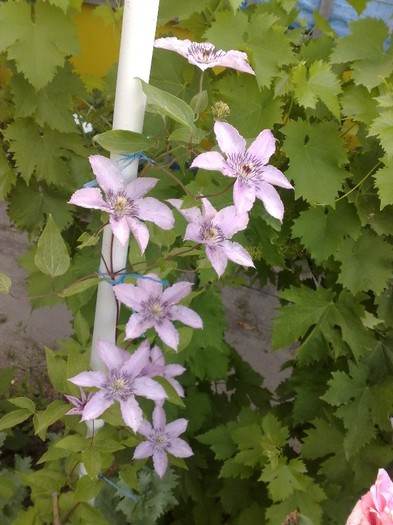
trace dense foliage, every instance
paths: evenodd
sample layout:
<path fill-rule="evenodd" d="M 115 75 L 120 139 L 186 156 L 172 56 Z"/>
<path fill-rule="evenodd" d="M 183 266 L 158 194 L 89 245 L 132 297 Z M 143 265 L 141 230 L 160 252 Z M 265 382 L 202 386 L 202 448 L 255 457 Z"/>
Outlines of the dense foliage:
<path fill-rule="evenodd" d="M 239 11 L 240 0 L 161 0 L 159 36 L 176 33 L 196 41 L 210 41 L 218 48 L 246 51 L 256 77 L 228 69 L 208 70 L 200 90 L 201 72 L 176 53 L 155 49 L 150 86 L 144 86 L 148 107 L 143 137 L 109 133 L 114 93 L 114 72 L 106 76 L 104 89 L 91 91 L 73 70 L 70 58 L 79 52 L 73 18 L 80 5 L 75 0 L 10 1 L 0 3 L 1 132 L 0 197 L 7 200 L 10 220 L 28 233 L 34 244 L 20 262 L 29 273 L 28 288 L 33 308 L 65 301 L 74 316 L 75 338 L 62 342 L 58 351 L 46 350 L 49 379 L 59 396 L 47 405 L 41 401 L 18 396 L 1 405 L 5 414 L 0 421 L 4 451 L 17 433 L 31 429 L 45 444 L 45 452 L 36 464 L 27 457 L 6 458 L 0 472 L 0 522 L 6 524 L 141 524 L 281 524 L 291 512 L 293 521 L 306 524 L 342 524 L 359 495 L 374 481 L 379 467 L 387 467 L 393 459 L 390 417 L 393 411 L 392 300 L 393 217 L 392 140 L 393 119 L 392 104 L 393 45 L 385 49 L 388 30 L 383 20 L 366 19 L 351 23 L 351 33 L 339 40 L 323 19 L 316 17 L 323 34 L 316 40 L 298 23 L 295 0 L 274 0 Z M 219 281 L 202 248 L 182 240 L 186 222 L 177 212 L 175 229 L 165 232 L 150 224 L 150 245 L 142 257 L 132 239 L 129 255 L 129 272 L 155 273 L 172 283 L 187 273 L 195 282 L 191 306 L 204 320 L 204 333 L 182 326 L 178 355 L 165 346 L 166 359 L 184 365 L 188 371 L 179 378 L 186 391 L 185 403 L 173 394 L 167 419 L 189 418 L 187 439 L 196 455 L 170 470 L 160 481 L 145 461 L 130 462 L 138 438 L 122 424 L 118 408 L 112 407 L 102 416 L 107 424 L 91 440 L 78 416 L 63 416 L 70 407 L 62 395 L 80 395 L 67 379 L 88 368 L 99 259 L 99 231 L 106 218 L 67 204 L 72 193 L 93 178 L 86 156 L 108 150 L 126 154 L 141 149 L 158 164 L 144 163 L 140 172 L 161 180 L 151 193 L 156 199 L 184 198 L 186 207 L 198 205 L 197 195 L 209 195 L 216 209 L 233 203 L 229 181 L 218 172 L 189 169 L 197 154 L 217 147 L 212 128 L 215 119 L 228 120 L 245 138 L 254 139 L 263 128 L 273 129 L 278 149 L 270 162 L 286 174 L 296 189 L 279 191 L 286 208 L 283 224 L 268 215 L 258 200 L 251 212 L 248 228 L 235 237 L 252 255 L 256 269 L 243 273 L 231 262 Z M 282 303 L 274 325 L 273 346 L 277 350 L 297 342 L 290 377 L 272 394 L 261 387 L 261 377 L 224 342 L 225 323 L 220 294 L 220 284 L 240 286 L 250 278 L 277 286 Z M 1 393 L 9 391 L 13 374 L 1 372 Z M 121 313 L 118 344 L 123 344 L 126 315 Z M 0 286 L 6 292 L 11 283 L 2 275 Z M 78 469 L 82 460 L 88 475 L 80 477 Z"/>

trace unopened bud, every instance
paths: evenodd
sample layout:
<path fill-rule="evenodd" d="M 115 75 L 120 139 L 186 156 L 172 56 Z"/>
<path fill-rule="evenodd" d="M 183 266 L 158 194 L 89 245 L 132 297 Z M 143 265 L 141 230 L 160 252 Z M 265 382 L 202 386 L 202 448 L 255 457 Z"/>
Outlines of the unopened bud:
<path fill-rule="evenodd" d="M 230 108 L 225 102 L 219 101 L 212 106 L 212 112 L 215 119 L 216 120 L 221 121 L 225 119 L 230 113 Z"/>

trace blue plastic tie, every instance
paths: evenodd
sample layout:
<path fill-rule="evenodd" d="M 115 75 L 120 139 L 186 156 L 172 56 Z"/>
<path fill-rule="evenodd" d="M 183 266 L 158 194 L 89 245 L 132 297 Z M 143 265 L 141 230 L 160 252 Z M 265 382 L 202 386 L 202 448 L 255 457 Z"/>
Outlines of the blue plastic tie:
<path fill-rule="evenodd" d="M 135 501 L 138 499 L 136 495 L 130 491 L 123 489 L 111 480 L 108 478 L 102 475 L 102 473 L 99 473 L 98 478 L 99 479 L 104 481 L 119 492 L 129 499 Z"/>
<path fill-rule="evenodd" d="M 146 156 L 144 152 L 135 152 L 137 153 L 120 155 L 120 157 L 117 162 L 120 166 L 120 169 L 124 169 L 131 164 L 134 160 L 143 161 L 147 161 L 153 164 L 156 164 L 156 161 Z"/>
<path fill-rule="evenodd" d="M 98 186 L 98 181 L 95 179 L 91 181 L 84 184 L 83 187 L 86 188 L 92 188 Z"/>
<path fill-rule="evenodd" d="M 151 281 L 161 283 L 164 287 L 168 287 L 169 285 L 168 281 L 154 278 L 149 276 L 133 273 L 129 273 L 121 274 L 114 280 L 108 278 L 108 274 L 103 273 L 99 273 L 99 277 L 107 280 L 107 282 L 113 285 L 124 283 L 126 277 L 134 277 L 132 278 L 151 280 Z"/>

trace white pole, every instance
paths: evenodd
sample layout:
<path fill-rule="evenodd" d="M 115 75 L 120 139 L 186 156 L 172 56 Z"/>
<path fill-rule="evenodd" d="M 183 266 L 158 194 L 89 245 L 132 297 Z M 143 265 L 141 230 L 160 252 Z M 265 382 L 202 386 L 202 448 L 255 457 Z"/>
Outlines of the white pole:
<path fill-rule="evenodd" d="M 113 129 L 119 129 L 142 132 L 145 108 L 145 96 L 136 77 L 148 82 L 149 80 L 159 5 L 159 0 L 125 0 L 123 18 L 115 102 L 113 122 Z M 98 287 L 91 357 L 91 364 L 92 370 L 106 370 L 97 353 L 97 341 L 103 340 L 115 343 L 117 312 L 116 303 L 111 284 L 102 281 Z M 128 246 L 123 247 L 112 235 L 111 229 L 108 225 L 104 230 L 102 246 L 102 255 L 106 262 L 113 260 L 113 271 L 118 271 L 125 267 L 127 262 Z M 127 182 L 137 178 L 138 161 L 135 161 L 121 171 Z M 99 271 L 104 274 L 107 272 L 102 259 Z M 110 158 L 117 159 L 113 154 Z"/>

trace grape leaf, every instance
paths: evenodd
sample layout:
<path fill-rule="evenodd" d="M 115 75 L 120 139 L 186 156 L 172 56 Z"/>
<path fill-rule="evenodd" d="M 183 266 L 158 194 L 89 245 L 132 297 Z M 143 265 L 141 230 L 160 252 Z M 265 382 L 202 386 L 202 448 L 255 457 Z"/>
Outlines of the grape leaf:
<path fill-rule="evenodd" d="M 393 205 L 393 175 L 391 166 L 385 166 L 379 170 L 373 175 L 378 192 L 378 195 L 381 202 L 381 209 L 388 205 Z"/>
<path fill-rule="evenodd" d="M 204 444 L 209 445 L 211 449 L 214 453 L 217 460 L 223 460 L 227 459 L 233 455 L 236 451 L 236 447 L 231 437 L 231 432 L 230 426 L 226 425 L 222 425 L 212 429 L 205 433 L 197 437 L 197 440 Z"/>
<path fill-rule="evenodd" d="M 275 502 L 288 499 L 295 490 L 305 490 L 307 485 L 307 476 L 305 476 L 306 468 L 303 462 L 298 459 L 292 459 L 288 464 L 285 458 L 280 458 L 276 467 L 273 467 L 269 462 L 264 468 L 260 480 L 268 483 L 268 490 L 271 497 Z"/>
<path fill-rule="evenodd" d="M 347 160 L 343 142 L 340 136 L 340 131 L 334 122 L 325 122 L 313 123 L 300 120 L 291 122 L 282 129 L 286 137 L 283 148 L 289 158 L 290 164 L 286 175 L 294 181 L 296 198 L 302 197 L 310 203 L 327 204 L 333 205 L 338 193 L 347 174 L 342 167 Z"/>
<path fill-rule="evenodd" d="M 218 48 L 226 50 L 237 49 L 242 45 L 244 45 L 244 35 L 248 26 L 248 17 L 241 11 L 236 12 L 226 11 L 216 12 L 215 19 L 209 28 L 204 34 L 204 37 Z"/>
<path fill-rule="evenodd" d="M 337 252 L 336 259 L 341 262 L 341 269 L 338 277 L 338 281 L 355 294 L 358 292 L 371 290 L 378 294 L 383 291 L 392 275 L 393 247 L 371 231 L 367 229 L 357 241 L 348 238 L 344 240 L 342 245 Z"/>
<path fill-rule="evenodd" d="M 3 150 L 4 149 L 0 149 L 0 200 L 3 200 L 8 194 L 16 181 L 16 177 L 13 171 L 10 166 Z"/>
<path fill-rule="evenodd" d="M 354 207 L 340 201 L 335 209 L 330 208 L 326 209 L 319 207 L 311 208 L 301 213 L 299 217 L 295 220 L 292 229 L 294 235 L 301 238 L 304 245 L 311 254 L 317 263 L 324 261 L 330 256 L 334 255 L 343 240 L 347 235 L 356 240 L 360 234 L 360 222 Z"/>
<path fill-rule="evenodd" d="M 23 2 L 9 2 L 0 4 L 0 50 L 8 52 L 9 59 L 15 60 L 17 70 L 22 73 L 25 77 L 36 89 L 40 89 L 53 79 L 58 66 L 63 66 L 66 54 L 75 54 L 79 52 L 77 35 L 73 24 L 65 23 L 66 18 L 59 8 L 38 0 L 34 5 L 34 16 L 31 11 L 33 7 Z"/>
<path fill-rule="evenodd" d="M 342 448 L 343 440 L 343 433 L 338 427 L 331 422 L 321 418 L 317 418 L 311 422 L 314 427 L 306 430 L 306 437 L 303 439 L 301 452 L 301 456 L 306 459 L 316 459 L 335 453 Z"/>
<path fill-rule="evenodd" d="M 383 111 L 373 122 L 370 127 L 369 131 L 369 135 L 374 136 L 372 135 L 378 136 L 383 147 L 387 154 L 389 158 L 393 156 L 393 148 L 392 144 L 393 138 L 393 110 L 389 110 L 387 111 Z"/>
<path fill-rule="evenodd" d="M 378 116 L 378 103 L 371 95 L 368 89 L 361 85 L 354 85 L 353 84 L 344 87 L 344 91 L 341 100 L 343 114 L 357 121 L 369 124 Z"/>
<path fill-rule="evenodd" d="M 338 96 L 341 91 L 340 84 L 337 77 L 333 72 L 329 64 L 320 60 L 311 63 L 309 69 L 303 61 L 292 70 L 292 78 L 295 88 L 295 95 L 300 105 L 306 108 L 311 108 L 315 109 L 318 99 L 322 101 L 333 114 L 336 118 L 340 118 L 340 108 L 338 100 Z"/>

